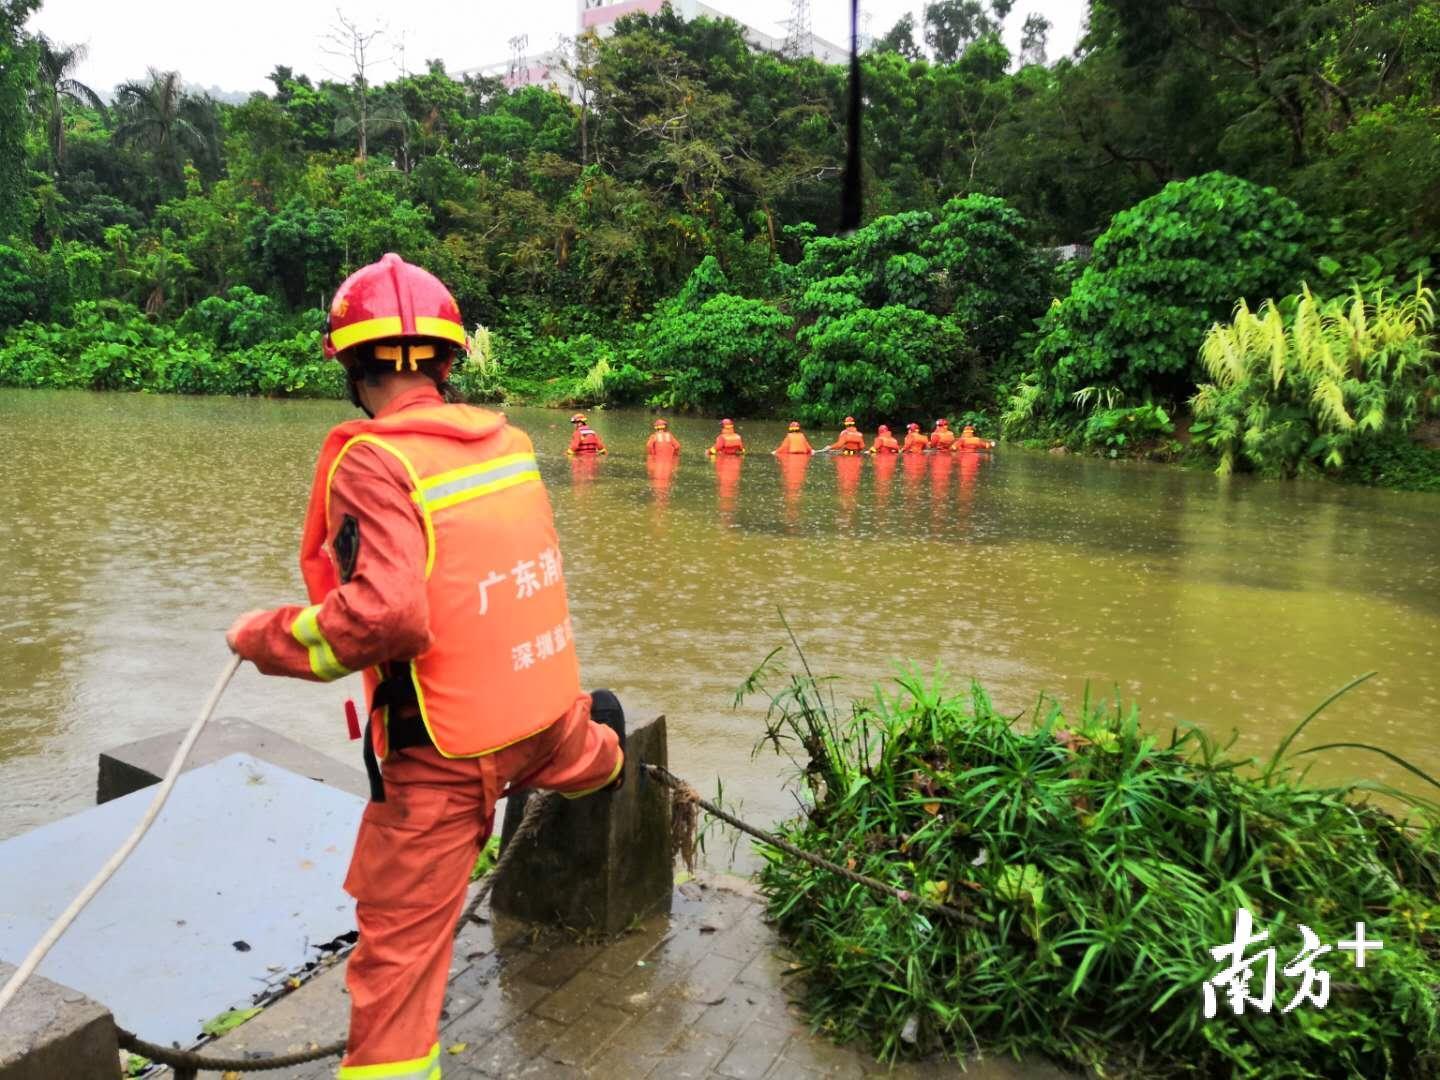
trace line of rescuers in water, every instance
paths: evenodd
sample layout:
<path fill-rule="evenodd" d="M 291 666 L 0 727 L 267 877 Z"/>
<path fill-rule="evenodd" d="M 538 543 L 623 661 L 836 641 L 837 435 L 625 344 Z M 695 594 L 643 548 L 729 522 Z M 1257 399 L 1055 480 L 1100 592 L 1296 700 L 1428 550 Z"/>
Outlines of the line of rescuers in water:
<path fill-rule="evenodd" d="M 973 426 L 966 424 L 958 436 L 950 429 L 948 419 L 937 419 L 929 435 L 922 433 L 918 423 L 909 422 L 903 444 L 897 439 L 886 424 L 879 425 L 873 443 L 868 446 L 853 417 L 847 415 L 836 441 L 817 450 L 810 443 L 798 421 L 789 421 L 787 434 L 773 455 L 828 453 L 855 455 L 987 452 L 995 448 L 997 442 L 976 436 Z M 573 430 L 567 456 L 608 455 L 608 448 L 582 412 L 570 417 Z M 679 440 L 671 433 L 666 418 L 655 418 L 653 431 L 646 443 L 647 457 L 678 457 L 682 448 Z M 748 452 L 732 418 L 721 419 L 719 434 L 706 452 L 708 456 L 741 456 Z"/>

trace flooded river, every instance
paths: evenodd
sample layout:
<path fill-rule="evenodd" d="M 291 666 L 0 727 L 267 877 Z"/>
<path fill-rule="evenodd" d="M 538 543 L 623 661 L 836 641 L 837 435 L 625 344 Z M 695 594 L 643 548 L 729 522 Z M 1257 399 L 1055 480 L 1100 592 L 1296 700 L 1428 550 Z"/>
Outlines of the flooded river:
<path fill-rule="evenodd" d="M 722 776 L 726 798 L 762 822 L 793 808 L 774 756 L 751 757 L 764 702 L 732 709 L 735 688 L 784 635 L 776 609 L 782 607 L 816 671 L 840 676 L 840 690 L 863 692 L 905 660 L 983 682 L 1003 709 L 1020 713 L 1043 691 L 1074 703 L 1086 688 L 1136 701 L 1152 728 L 1192 720 L 1221 735 L 1238 728 L 1244 752 L 1265 753 L 1318 701 L 1360 672 L 1380 672 L 1315 722 L 1307 742 L 1357 738 L 1378 743 L 1440 775 L 1440 498 L 1310 483 L 1282 484 L 1001 448 L 991 461 L 817 459 L 782 464 L 768 454 L 784 433 L 781 423 L 741 423 L 752 456 L 717 466 L 702 456 L 715 424 L 680 418 L 672 424 L 686 451 L 673 475 L 648 472 L 642 448 L 650 417 L 639 413 L 591 413 L 613 453 L 597 463 L 568 461 L 566 414 L 516 408 L 511 418 L 535 438 L 562 541 L 580 659 L 587 685 L 614 687 L 635 718 L 663 711 L 670 719 L 672 767 L 710 794 Z M 244 609 L 304 599 L 295 554 L 314 456 L 327 427 L 354 414 L 347 404 L 0 391 L 0 440 L 7 472 L 0 490 L 0 837 L 91 805 L 100 750 L 189 724 L 226 656 L 222 630 Z M 263 677 L 242 668 L 218 713 L 246 717 L 359 766 L 359 750 L 346 740 L 342 704 L 359 680 L 325 686 Z M 1318 775 L 1407 782 L 1405 773 L 1376 756 L 1324 756 Z"/>

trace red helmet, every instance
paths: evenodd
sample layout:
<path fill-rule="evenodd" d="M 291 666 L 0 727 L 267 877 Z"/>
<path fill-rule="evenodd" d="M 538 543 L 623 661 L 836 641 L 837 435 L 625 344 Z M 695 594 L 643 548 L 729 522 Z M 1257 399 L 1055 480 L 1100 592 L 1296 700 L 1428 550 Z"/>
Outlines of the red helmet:
<path fill-rule="evenodd" d="M 856 422 L 853 416 L 846 416 L 843 422 L 844 426 L 854 426 Z"/>
<path fill-rule="evenodd" d="M 877 433 L 890 434 L 890 428 L 884 424 L 880 424 L 877 429 Z"/>
<path fill-rule="evenodd" d="M 658 430 L 668 428 L 668 422 L 666 419 L 657 417 L 653 423 L 653 428 Z"/>
<path fill-rule="evenodd" d="M 968 423 L 963 426 L 962 434 L 973 435 L 974 431 L 973 425 Z"/>
<path fill-rule="evenodd" d="M 465 349 L 467 342 L 457 303 L 443 283 L 430 272 L 406 262 L 394 253 L 387 253 L 377 262 L 354 271 L 337 289 L 330 308 L 323 344 L 324 355 L 331 358 L 355 346 L 382 340 L 441 340 Z"/>
<path fill-rule="evenodd" d="M 801 424 L 797 421 L 793 420 L 788 423 L 788 431 L 801 431 Z"/>
<path fill-rule="evenodd" d="M 732 419 L 728 418 L 724 418 L 720 421 L 721 427 L 733 427 L 734 423 Z"/>
<path fill-rule="evenodd" d="M 912 422 L 907 425 L 907 431 L 916 431 L 920 430 L 919 423 Z"/>
<path fill-rule="evenodd" d="M 936 427 L 948 427 L 948 420 L 944 418 L 936 420 Z"/>
<path fill-rule="evenodd" d="M 587 422 L 587 417 L 582 413 L 576 412 L 570 419 L 571 424 L 583 424 Z"/>

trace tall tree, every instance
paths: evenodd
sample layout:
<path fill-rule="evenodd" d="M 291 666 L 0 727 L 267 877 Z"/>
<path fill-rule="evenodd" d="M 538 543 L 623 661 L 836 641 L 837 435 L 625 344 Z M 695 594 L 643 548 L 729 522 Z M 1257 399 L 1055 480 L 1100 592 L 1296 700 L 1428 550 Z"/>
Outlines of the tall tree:
<path fill-rule="evenodd" d="M 911 60 L 921 59 L 921 50 L 915 39 L 915 26 L 913 14 L 908 12 L 901 16 L 887 33 L 874 41 L 871 52 L 892 52 Z"/>
<path fill-rule="evenodd" d="M 370 77 L 375 61 L 376 42 L 384 35 L 383 29 L 362 27 L 337 9 L 337 25 L 326 36 L 323 48 L 332 55 L 349 62 L 351 68 L 350 83 L 351 87 L 350 116 L 337 118 L 336 135 L 348 134 L 352 129 L 357 135 L 357 162 L 363 168 L 368 156 L 368 136 L 371 128 Z M 394 115 L 386 114 L 386 126 L 394 123 Z"/>
<path fill-rule="evenodd" d="M 84 45 L 64 45 L 53 42 L 41 33 L 36 39 L 37 55 L 37 71 L 31 106 L 45 124 L 52 171 L 57 174 L 63 169 L 65 147 L 64 106 L 67 101 L 88 106 L 104 113 L 106 108 L 95 91 L 73 77 L 73 72 L 85 58 L 88 50 Z"/>
<path fill-rule="evenodd" d="M 151 68 L 146 82 L 126 82 L 116 89 L 116 108 L 120 118 L 115 130 L 115 138 L 120 143 L 144 147 L 153 154 L 160 174 L 173 191 L 183 185 L 183 165 L 187 156 L 201 156 L 211 149 L 212 133 L 207 131 L 208 124 L 203 103 L 185 93 L 179 71 L 161 72 Z"/>
<path fill-rule="evenodd" d="M 992 0 L 988 5 L 982 0 L 936 0 L 924 7 L 925 40 L 935 59 L 943 63 L 949 63 L 957 60 L 970 44 L 985 36 L 998 34 L 1015 0 Z"/>
<path fill-rule="evenodd" d="M 1047 54 L 1048 36 L 1053 24 L 1040 12 L 1031 12 L 1027 16 L 1022 29 L 1020 60 L 1022 66 L 1030 64 L 1045 64 L 1048 58 Z"/>
<path fill-rule="evenodd" d="M 39 0 L 0 0 L 0 238 L 9 237 L 24 228 L 29 189 L 25 139 L 27 98 L 33 84 L 36 60 L 34 44 L 24 32 L 24 22 L 39 5 Z"/>

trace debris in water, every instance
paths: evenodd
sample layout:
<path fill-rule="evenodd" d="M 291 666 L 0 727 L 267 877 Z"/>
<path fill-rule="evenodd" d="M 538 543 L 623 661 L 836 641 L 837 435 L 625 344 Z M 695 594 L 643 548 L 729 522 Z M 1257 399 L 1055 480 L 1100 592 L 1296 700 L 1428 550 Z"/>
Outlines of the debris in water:
<path fill-rule="evenodd" d="M 233 947 L 236 951 L 243 952 L 249 952 L 252 948 L 250 944 L 243 940 L 237 940 L 231 943 Z"/>

